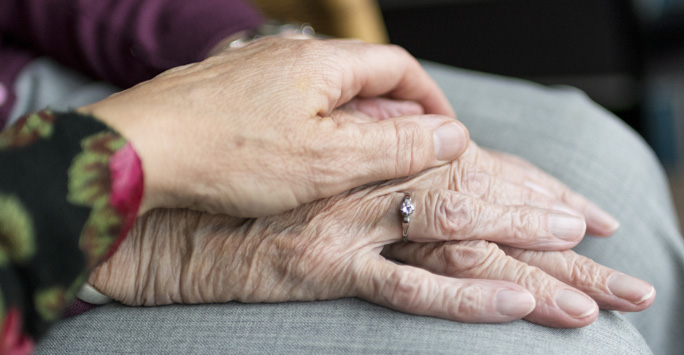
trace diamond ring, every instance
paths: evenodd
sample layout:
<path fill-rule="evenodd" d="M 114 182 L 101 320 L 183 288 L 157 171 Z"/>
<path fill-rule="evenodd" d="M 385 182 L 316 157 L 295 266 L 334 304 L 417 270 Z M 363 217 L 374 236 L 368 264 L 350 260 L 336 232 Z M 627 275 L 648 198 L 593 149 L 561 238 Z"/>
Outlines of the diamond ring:
<path fill-rule="evenodd" d="M 405 243 L 408 241 L 408 233 L 409 227 L 410 217 L 415 210 L 414 204 L 411 199 L 411 193 L 406 192 L 403 200 L 400 207 L 400 213 L 402 217 L 402 230 L 403 228 L 402 237 L 402 242 Z"/>

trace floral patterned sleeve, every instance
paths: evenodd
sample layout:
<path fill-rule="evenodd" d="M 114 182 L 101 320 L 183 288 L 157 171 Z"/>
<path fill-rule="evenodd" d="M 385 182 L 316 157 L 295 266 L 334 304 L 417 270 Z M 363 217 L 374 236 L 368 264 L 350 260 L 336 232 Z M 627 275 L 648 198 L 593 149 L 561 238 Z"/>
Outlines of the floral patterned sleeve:
<path fill-rule="evenodd" d="M 37 339 L 46 331 L 50 324 L 60 318 L 93 267 L 112 254 L 123 240 L 135 220 L 142 196 L 143 178 L 140 161 L 134 149 L 121 136 L 99 121 L 91 117 L 75 113 L 58 113 L 42 111 L 24 117 L 0 136 L 0 354 L 22 354 L 31 352 L 33 339 Z"/>

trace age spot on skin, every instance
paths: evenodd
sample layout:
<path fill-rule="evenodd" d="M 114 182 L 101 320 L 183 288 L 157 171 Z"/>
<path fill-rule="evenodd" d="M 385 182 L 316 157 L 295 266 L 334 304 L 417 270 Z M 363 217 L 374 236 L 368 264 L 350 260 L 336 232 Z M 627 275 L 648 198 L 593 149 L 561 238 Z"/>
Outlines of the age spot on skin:
<path fill-rule="evenodd" d="M 234 148 L 238 149 L 242 148 L 245 144 L 246 142 L 246 138 L 240 135 L 239 135 L 235 137 L 233 141 Z"/>

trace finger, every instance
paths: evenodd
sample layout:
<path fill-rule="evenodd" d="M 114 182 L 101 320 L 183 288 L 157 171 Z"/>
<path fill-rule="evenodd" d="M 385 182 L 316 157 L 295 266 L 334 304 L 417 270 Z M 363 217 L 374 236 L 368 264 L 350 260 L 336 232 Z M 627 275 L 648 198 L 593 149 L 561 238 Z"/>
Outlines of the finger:
<path fill-rule="evenodd" d="M 307 143 L 312 154 L 307 154 L 317 160 L 304 165 L 313 170 L 308 173 L 315 189 L 312 193 L 317 198 L 328 197 L 349 189 L 369 183 L 413 175 L 428 168 L 444 164 L 456 158 L 466 149 L 469 139 L 467 129 L 457 121 L 446 116 L 425 115 L 389 119 L 376 122 L 363 124 L 349 123 L 337 124 L 324 134 L 326 128 L 315 129 Z M 322 120 L 320 125 L 330 124 L 328 120 Z"/>
<path fill-rule="evenodd" d="M 363 123 L 375 122 L 381 120 L 398 117 L 420 115 L 424 114 L 424 110 L 418 103 L 411 101 L 400 101 L 377 97 L 373 98 L 359 98 L 357 97 L 332 112 L 331 116 L 335 122 L 340 123 L 346 122 Z"/>
<path fill-rule="evenodd" d="M 535 190 L 541 193 L 557 198 L 584 215 L 587 223 L 587 232 L 599 236 L 611 236 L 619 227 L 619 222 L 613 217 L 595 204 L 532 164 L 518 157 L 500 152 L 486 151 L 482 158 L 487 159 L 489 155 L 491 160 L 496 160 L 500 162 L 500 166 L 501 176 L 505 176 L 510 181 Z"/>
<path fill-rule="evenodd" d="M 412 265 L 417 265 L 435 273 L 457 278 L 473 278 L 508 281 L 513 282 L 525 288 L 535 297 L 536 307 L 525 319 L 543 325 L 555 327 L 581 327 L 592 323 L 598 316 L 598 305 L 589 297 L 580 291 L 552 277 L 537 267 L 533 267 L 507 256 L 495 244 L 482 241 L 473 242 L 439 243 L 423 245 L 414 243 L 404 245 L 398 244 L 387 246 L 383 252 L 384 256 Z"/>
<path fill-rule="evenodd" d="M 417 102 L 423 106 L 426 113 L 455 117 L 455 113 L 442 91 L 424 70 L 415 58 L 402 48 L 395 45 L 379 45 L 355 41 L 337 40 L 328 40 L 329 43 L 346 50 L 340 54 L 339 61 L 340 69 L 337 74 L 341 90 L 330 97 L 332 104 L 329 108 L 329 112 L 357 96 L 369 97 L 384 96 L 400 100 L 408 100 Z"/>
<path fill-rule="evenodd" d="M 552 210 L 539 209 L 526 206 L 508 206 L 489 203 L 470 195 L 446 190 L 425 190 L 412 193 L 411 198 L 416 209 L 410 217 L 407 239 L 418 242 L 426 242 L 452 240 L 488 240 L 523 248 L 530 248 L 538 250 L 546 250 L 569 249 L 581 241 L 585 231 L 584 221 L 579 217 Z M 389 242 L 401 239 L 403 228 L 399 218 L 399 208 L 404 195 L 396 194 L 392 197 L 396 209 L 390 208 L 385 219 L 385 223 L 376 232 L 382 235 L 377 238 Z"/>
<path fill-rule="evenodd" d="M 452 178 L 453 190 L 464 192 L 475 196 L 485 201 L 502 205 L 523 205 L 532 207 L 556 210 L 566 213 L 584 217 L 581 213 L 557 198 L 548 194 L 540 192 L 536 189 L 516 184 L 482 171 L 472 171 L 469 169 L 462 171 L 458 169 L 454 169 Z"/>
<path fill-rule="evenodd" d="M 502 281 L 463 280 L 436 275 L 424 270 L 404 265 L 399 265 L 380 258 L 368 259 L 358 276 L 357 296 L 374 303 L 408 313 L 438 317 L 463 322 L 500 323 L 520 319 L 533 310 L 535 305 L 533 297 L 520 286 Z"/>
<path fill-rule="evenodd" d="M 503 251 L 512 257 L 527 264 L 540 268 L 553 277 L 580 290 L 594 299 L 601 308 L 629 312 L 641 311 L 651 306 L 655 300 L 656 292 L 653 286 L 646 282 L 601 265 L 590 259 L 570 251 L 537 253 L 530 251 L 507 247 L 502 247 Z"/>
<path fill-rule="evenodd" d="M 497 152 L 491 152 L 492 155 L 499 158 L 502 163 L 502 174 L 509 174 L 512 176 L 523 176 L 524 180 L 522 184 L 537 191 L 557 198 L 561 200 L 584 215 L 587 222 L 588 232 L 598 236 L 611 236 L 619 227 L 619 222 L 613 217 L 595 204 L 546 173 L 532 164 L 520 158 L 508 154 Z M 516 175 L 515 171 L 522 171 Z"/>

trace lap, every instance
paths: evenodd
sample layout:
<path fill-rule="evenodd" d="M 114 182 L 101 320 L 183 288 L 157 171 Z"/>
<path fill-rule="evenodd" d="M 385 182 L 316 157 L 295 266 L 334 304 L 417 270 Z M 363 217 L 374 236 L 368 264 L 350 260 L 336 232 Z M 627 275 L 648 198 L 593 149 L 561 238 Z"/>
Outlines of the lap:
<path fill-rule="evenodd" d="M 570 330 L 550 329 L 522 321 L 497 325 L 465 324 L 403 314 L 353 299 L 322 302 L 248 305 L 234 304 L 138 308 L 110 305 L 58 323 L 38 348 L 38 353 L 119 352 L 148 353 L 300 352 L 307 350 L 318 352 L 374 352 L 540 353 L 595 354 L 650 353 L 641 334 L 656 353 L 666 353 L 679 346 L 677 318 L 684 313 L 676 297 L 684 287 L 678 276 L 682 271 L 682 247 L 662 170 L 646 145 L 619 121 L 574 90 L 545 88 L 518 81 L 426 64 L 429 71 L 443 88 L 475 140 L 482 145 L 520 155 L 553 174 L 615 215 L 623 225 L 613 238 L 603 240 L 587 238 L 576 250 L 600 262 L 645 279 L 656 286 L 659 298 L 649 311 L 625 316 L 603 311 L 596 323 L 586 328 Z"/>
<path fill-rule="evenodd" d="M 242 304 L 236 303 L 193 306 L 179 305 L 151 308 L 136 308 L 117 305 L 106 306 L 60 323 L 38 347 L 38 354 L 95 354 L 99 353 L 190 354 L 258 353 L 299 354 L 303 353 L 324 354 L 446 353 L 483 354 L 522 353 L 531 355 L 562 354 L 650 354 L 639 334 L 629 323 L 617 315 L 604 311 L 596 322 L 589 327 L 578 329 L 553 329 L 537 326 L 524 321 L 494 325 L 458 323 L 434 318 L 415 316 L 397 312 L 356 299 L 343 299 L 331 301 L 272 304 Z"/>

